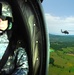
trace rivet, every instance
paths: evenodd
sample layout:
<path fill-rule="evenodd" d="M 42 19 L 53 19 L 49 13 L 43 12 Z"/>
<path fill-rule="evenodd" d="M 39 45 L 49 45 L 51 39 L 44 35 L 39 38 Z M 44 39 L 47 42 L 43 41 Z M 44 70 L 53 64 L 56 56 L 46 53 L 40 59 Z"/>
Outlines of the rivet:
<path fill-rule="evenodd" d="M 36 24 L 33 25 L 36 26 Z"/>
<path fill-rule="evenodd" d="M 38 41 L 35 42 L 38 43 Z"/>
<path fill-rule="evenodd" d="M 38 61 L 38 57 L 36 60 Z"/>

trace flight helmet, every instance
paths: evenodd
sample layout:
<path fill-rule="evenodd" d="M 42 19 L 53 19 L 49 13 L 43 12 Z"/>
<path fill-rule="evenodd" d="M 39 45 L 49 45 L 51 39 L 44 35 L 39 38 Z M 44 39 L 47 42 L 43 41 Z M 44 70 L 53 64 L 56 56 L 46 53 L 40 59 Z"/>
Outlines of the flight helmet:
<path fill-rule="evenodd" d="M 0 2 L 0 18 L 2 18 L 2 20 L 8 20 L 8 28 L 5 30 L 11 30 L 12 26 L 13 19 L 11 7 L 7 2 Z"/>

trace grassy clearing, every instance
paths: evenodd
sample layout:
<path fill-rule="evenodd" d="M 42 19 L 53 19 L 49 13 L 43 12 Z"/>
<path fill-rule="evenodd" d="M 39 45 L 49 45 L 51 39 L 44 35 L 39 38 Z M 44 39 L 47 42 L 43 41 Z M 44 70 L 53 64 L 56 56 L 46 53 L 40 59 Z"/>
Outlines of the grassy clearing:
<path fill-rule="evenodd" d="M 49 65 L 49 75 L 74 75 L 74 58 L 73 53 L 71 56 L 71 52 L 74 50 L 74 46 L 73 48 L 68 47 L 70 48 L 63 48 L 63 50 L 61 52 L 60 50 L 51 52 L 50 55 L 50 59 L 51 57 L 54 61 L 50 64 Z M 52 63 L 53 63 L 53 64 L 52 65 Z"/>

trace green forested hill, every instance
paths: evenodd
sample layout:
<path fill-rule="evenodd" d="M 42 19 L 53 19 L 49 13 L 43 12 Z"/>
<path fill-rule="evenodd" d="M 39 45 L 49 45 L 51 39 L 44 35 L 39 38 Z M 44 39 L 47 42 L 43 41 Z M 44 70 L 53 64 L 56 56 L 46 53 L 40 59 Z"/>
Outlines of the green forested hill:
<path fill-rule="evenodd" d="M 74 35 L 69 35 L 71 36 L 65 35 L 67 36 L 55 35 L 49 34 L 50 42 L 50 47 L 56 50 L 62 50 L 62 48 L 73 47 L 74 47 Z"/>
<path fill-rule="evenodd" d="M 53 42 L 74 42 L 74 35 L 57 35 L 49 34 L 50 41 Z"/>
<path fill-rule="evenodd" d="M 74 35 L 69 35 L 71 36 L 67 35 L 63 36 L 59 35 L 55 35 L 49 34 L 50 42 L 50 50 L 52 50 L 52 52 L 50 54 L 49 70 L 49 74 L 47 75 L 74 75 Z"/>

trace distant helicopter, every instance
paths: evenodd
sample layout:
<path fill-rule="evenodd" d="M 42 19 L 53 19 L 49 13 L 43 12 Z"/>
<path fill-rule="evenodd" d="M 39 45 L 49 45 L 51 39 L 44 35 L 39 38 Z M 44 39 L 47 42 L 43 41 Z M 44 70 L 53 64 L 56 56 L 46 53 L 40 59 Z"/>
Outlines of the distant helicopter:
<path fill-rule="evenodd" d="M 66 30 L 64 31 L 63 32 L 61 28 L 61 32 L 65 34 L 69 34 L 70 33 Z"/>

